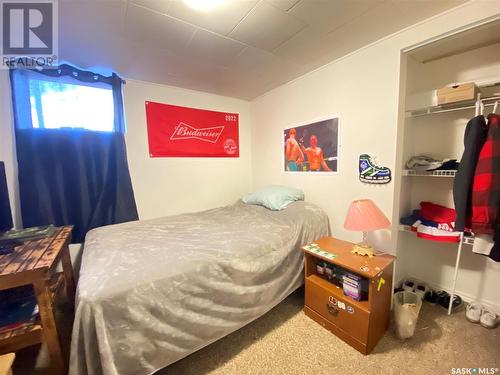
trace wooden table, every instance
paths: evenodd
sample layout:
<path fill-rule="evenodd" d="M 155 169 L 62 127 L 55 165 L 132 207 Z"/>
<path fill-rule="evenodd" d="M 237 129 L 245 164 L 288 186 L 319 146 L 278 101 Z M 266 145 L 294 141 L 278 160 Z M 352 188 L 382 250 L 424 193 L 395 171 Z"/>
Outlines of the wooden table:
<path fill-rule="evenodd" d="M 69 251 L 69 245 L 71 238 L 72 226 L 58 227 L 53 236 L 37 240 L 27 241 L 20 246 L 16 247 L 15 252 L 5 255 L 0 255 L 0 290 L 32 284 L 34 289 L 34 293 L 38 303 L 40 319 L 26 326 L 8 331 L 0 335 L 0 354 L 14 352 L 22 348 L 43 342 L 47 345 L 54 371 L 58 373 L 67 373 L 67 367 L 66 362 L 63 358 L 54 316 L 54 308 L 53 303 L 58 291 L 64 286 L 69 303 L 74 304 L 75 290 L 75 284 Z M 55 270 L 60 260 L 64 271 L 56 274 Z"/>
<path fill-rule="evenodd" d="M 394 256 L 378 252 L 373 258 L 352 253 L 353 243 L 329 237 L 325 237 L 314 242 L 326 253 L 320 253 L 303 248 L 305 256 L 305 302 L 304 311 L 306 315 L 322 325 L 361 353 L 366 354 L 370 353 L 385 332 L 389 323 L 392 292 L 392 281 Z M 327 275 L 318 273 L 318 264 L 320 269 L 323 263 L 333 267 L 339 275 L 349 273 L 359 277 L 366 288 L 360 300 L 356 300 L 344 294 L 342 282 L 334 278 L 328 279 Z"/>

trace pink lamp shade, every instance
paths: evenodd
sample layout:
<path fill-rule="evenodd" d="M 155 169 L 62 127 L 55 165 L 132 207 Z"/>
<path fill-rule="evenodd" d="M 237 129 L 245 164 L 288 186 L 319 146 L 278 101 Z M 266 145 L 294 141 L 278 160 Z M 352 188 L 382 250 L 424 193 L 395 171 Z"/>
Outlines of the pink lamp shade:
<path fill-rule="evenodd" d="M 344 228 L 348 230 L 365 232 L 387 228 L 390 226 L 390 222 L 380 209 L 375 204 L 371 199 L 362 199 L 351 202 L 344 224 Z"/>

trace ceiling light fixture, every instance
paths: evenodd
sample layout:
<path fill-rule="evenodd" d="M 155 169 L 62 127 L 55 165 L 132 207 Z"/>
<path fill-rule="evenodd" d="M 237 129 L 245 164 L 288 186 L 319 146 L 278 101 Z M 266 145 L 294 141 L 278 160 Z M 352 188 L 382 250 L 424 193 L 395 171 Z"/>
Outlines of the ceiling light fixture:
<path fill-rule="evenodd" d="M 226 2 L 228 0 L 184 0 L 185 3 L 192 8 L 197 10 L 204 11 L 208 11 L 220 6 Z"/>

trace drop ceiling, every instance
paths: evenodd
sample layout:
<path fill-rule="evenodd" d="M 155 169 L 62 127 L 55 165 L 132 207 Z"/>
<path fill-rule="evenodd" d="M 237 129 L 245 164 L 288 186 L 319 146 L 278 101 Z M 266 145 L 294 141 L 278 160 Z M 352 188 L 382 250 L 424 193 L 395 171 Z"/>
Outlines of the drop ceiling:
<path fill-rule="evenodd" d="M 359 48 L 392 33 L 465 2 L 464 0 L 228 0 L 220 7 L 210 11 L 196 11 L 180 0 L 59 0 L 59 22 L 60 58 L 85 68 L 98 67 L 110 68 L 126 78 L 176 86 L 249 100 Z"/>

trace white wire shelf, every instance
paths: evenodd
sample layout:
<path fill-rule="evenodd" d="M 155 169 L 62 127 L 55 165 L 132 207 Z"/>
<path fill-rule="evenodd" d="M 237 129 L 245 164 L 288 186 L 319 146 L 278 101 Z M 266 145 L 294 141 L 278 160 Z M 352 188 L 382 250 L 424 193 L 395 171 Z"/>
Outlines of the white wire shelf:
<path fill-rule="evenodd" d="M 457 172 L 457 170 L 445 170 L 423 171 L 418 171 L 409 169 L 405 169 L 404 171 L 403 169 L 403 176 L 427 177 L 450 177 L 454 178 Z"/>
<path fill-rule="evenodd" d="M 399 227 L 399 231 L 411 233 L 415 235 L 417 233 L 413 231 L 412 232 L 411 226 L 401 225 Z M 472 245 L 474 244 L 474 237 L 472 236 L 464 236 L 463 244 Z"/>
<path fill-rule="evenodd" d="M 418 109 L 406 111 L 406 117 L 416 117 L 434 114 L 441 113 L 471 109 L 475 109 L 475 105 L 476 99 L 472 99 L 474 100 L 463 101 L 455 103 L 445 104 L 436 106 L 432 106 Z M 481 100 L 485 106 L 490 106 L 494 105 L 494 102 L 500 100 L 500 96 L 496 95 L 493 96 L 481 98 Z"/>

